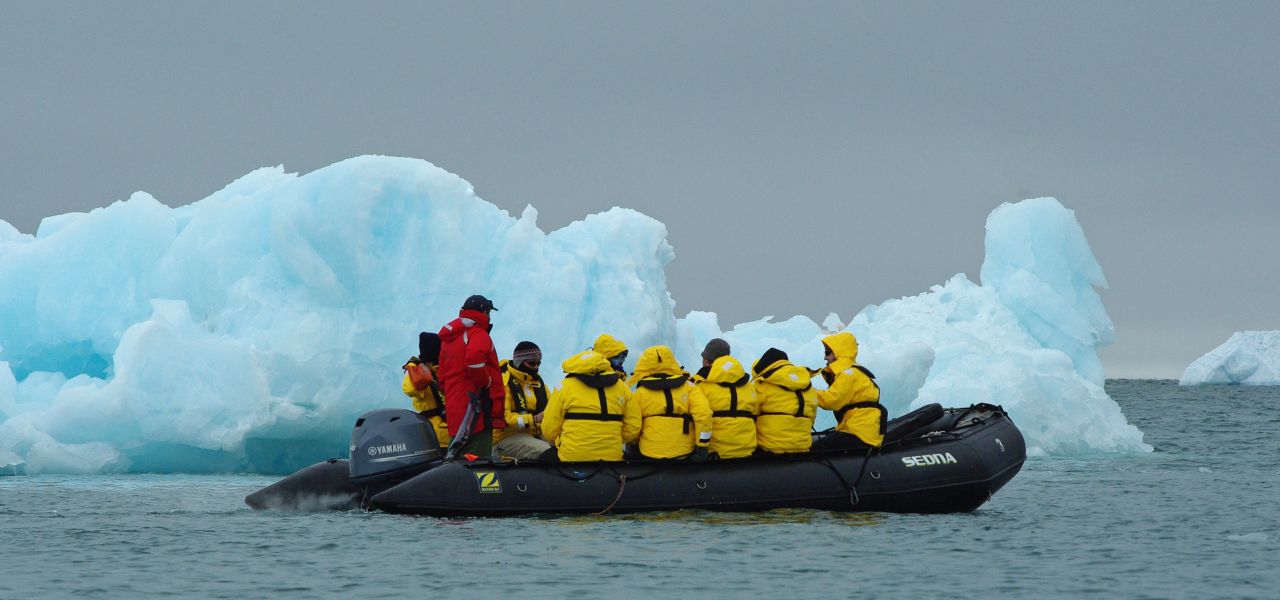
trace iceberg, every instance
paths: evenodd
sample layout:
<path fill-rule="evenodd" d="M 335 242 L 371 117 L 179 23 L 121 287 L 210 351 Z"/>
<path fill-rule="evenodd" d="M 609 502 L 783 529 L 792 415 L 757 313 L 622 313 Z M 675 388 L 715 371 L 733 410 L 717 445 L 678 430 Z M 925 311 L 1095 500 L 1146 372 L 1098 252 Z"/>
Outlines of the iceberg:
<path fill-rule="evenodd" d="M 1095 289 L 1107 283 L 1072 212 L 1050 197 L 1000 205 L 988 218 L 980 286 L 960 274 L 922 294 L 863 308 L 848 325 L 860 342 L 859 362 L 876 372 L 884 403 L 892 416 L 935 402 L 951 407 L 981 402 L 1003 405 L 1023 431 L 1030 456 L 1143 451 L 1151 450 L 1104 389 L 1104 375 L 1097 349 L 1114 341 L 1114 328 Z M 697 340 L 718 334 L 751 357 L 772 345 L 791 351 L 804 364 L 821 364 L 821 330 L 811 321 L 799 317 L 771 326 L 761 320 L 720 333 L 707 315 L 698 315 Z M 829 412 L 822 414 L 819 425 L 835 425 Z M 838 316 L 826 320 L 838 324 Z"/>
<path fill-rule="evenodd" d="M 765 318 L 722 330 L 714 313 L 695 311 L 677 319 L 664 268 L 675 257 L 664 224 L 630 209 L 614 208 L 548 233 L 539 228 L 533 206 L 514 216 L 479 198 L 468 182 L 423 160 L 363 155 L 299 176 L 278 167 L 255 170 L 199 202 L 171 209 L 142 191 L 101 209 L 46 218 L 31 236 L 0 220 L 0 407 L 0 471 L 43 473 L 291 471 L 326 457 L 344 455 L 351 422 L 372 408 L 409 405 L 399 391 L 400 364 L 416 351 L 417 332 L 438 330 L 469 294 L 482 293 L 496 301 L 495 342 L 502 353 L 524 339 L 538 341 L 552 366 L 608 331 L 635 348 L 668 343 L 686 365 L 696 366 L 701 345 L 713 335 L 726 338 L 746 363 L 774 345 L 801 364 L 821 364 L 821 336 L 844 327 L 834 312 L 820 325 L 807 317 Z M 1106 283 L 1073 214 L 1051 198 L 1002 205 L 989 217 L 980 286 L 961 274 L 923 294 L 866 307 L 848 325 L 862 342 L 861 361 L 878 374 L 892 415 L 929 402 L 1003 404 L 1022 427 L 1033 455 L 1150 450 L 1105 392 L 1097 349 L 1112 340 L 1112 327 L 1094 288 Z M 560 373 L 551 367 L 544 375 L 554 384 Z"/>
<path fill-rule="evenodd" d="M 1184 386 L 1223 384 L 1256 385 L 1263 386 L 1280 385 L 1280 331 L 1244 331 L 1234 333 L 1226 342 L 1193 362 L 1185 369 L 1179 383 Z"/>

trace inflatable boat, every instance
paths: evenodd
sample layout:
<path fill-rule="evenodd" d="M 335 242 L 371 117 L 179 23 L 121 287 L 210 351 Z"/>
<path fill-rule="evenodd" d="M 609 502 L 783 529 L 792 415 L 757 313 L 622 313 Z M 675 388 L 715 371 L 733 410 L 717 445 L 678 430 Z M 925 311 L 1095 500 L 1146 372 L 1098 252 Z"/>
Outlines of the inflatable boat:
<path fill-rule="evenodd" d="M 885 442 L 879 450 L 862 448 L 702 462 L 641 460 L 587 463 L 555 463 L 479 459 L 444 462 L 429 423 L 410 410 L 388 409 L 370 412 L 356 421 L 349 460 L 332 459 L 312 466 L 246 497 L 246 503 L 257 509 L 343 510 L 360 508 L 441 517 L 547 514 L 598 514 L 691 509 L 726 511 L 758 511 L 781 508 L 910 513 L 968 512 L 978 508 L 1018 472 L 1025 459 L 1024 438 L 1001 407 L 981 404 L 965 408 L 924 407 L 885 424 Z"/>

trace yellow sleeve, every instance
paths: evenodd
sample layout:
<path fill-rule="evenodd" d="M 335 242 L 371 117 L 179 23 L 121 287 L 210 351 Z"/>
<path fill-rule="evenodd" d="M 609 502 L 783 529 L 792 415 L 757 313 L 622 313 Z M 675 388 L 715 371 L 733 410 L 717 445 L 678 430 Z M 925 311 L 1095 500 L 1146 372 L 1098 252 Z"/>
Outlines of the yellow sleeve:
<path fill-rule="evenodd" d="M 626 392 L 626 399 L 623 410 L 623 419 L 622 436 L 624 444 L 632 444 L 639 436 L 642 428 L 643 418 L 639 399 L 627 389 Z"/>
<path fill-rule="evenodd" d="M 508 428 L 516 428 L 522 430 L 529 429 L 533 424 L 533 414 L 515 413 L 515 398 L 508 383 L 509 374 L 504 374 L 503 383 L 505 392 L 504 407 L 504 419 L 507 424 Z"/>
<path fill-rule="evenodd" d="M 564 408 L 562 400 L 562 389 L 558 388 L 550 395 L 547 408 L 544 412 L 544 419 L 541 425 L 543 437 L 543 439 L 552 444 L 558 446 L 557 439 L 559 437 L 564 420 Z"/>
<path fill-rule="evenodd" d="M 508 428 L 524 429 L 525 428 L 521 421 L 522 415 L 514 411 L 514 399 L 509 389 L 507 387 L 504 400 L 504 418 Z"/>
<path fill-rule="evenodd" d="M 854 369 L 850 371 L 842 372 L 835 380 L 828 390 L 818 392 L 818 401 L 821 408 L 834 411 L 856 402 L 871 401 L 879 401 L 879 389 L 871 379 L 861 372 Z"/>
<path fill-rule="evenodd" d="M 821 408 L 834 411 L 841 408 L 850 402 L 854 376 L 846 372 L 841 372 L 835 379 L 828 389 L 817 391 L 818 404 Z"/>
<path fill-rule="evenodd" d="M 696 433 L 696 446 L 707 446 L 711 440 L 713 419 L 709 401 L 701 390 L 690 384 L 689 409 L 694 421 Z"/>

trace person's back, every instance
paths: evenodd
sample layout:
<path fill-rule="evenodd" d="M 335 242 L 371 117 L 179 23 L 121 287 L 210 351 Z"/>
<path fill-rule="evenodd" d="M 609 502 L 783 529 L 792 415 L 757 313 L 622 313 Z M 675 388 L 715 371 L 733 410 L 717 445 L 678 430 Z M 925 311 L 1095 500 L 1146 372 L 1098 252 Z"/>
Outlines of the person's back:
<path fill-rule="evenodd" d="M 726 355 L 719 357 L 699 371 L 695 378 L 698 387 L 703 393 L 712 412 L 712 436 L 709 451 L 724 459 L 750 456 L 757 448 L 757 428 L 755 420 L 761 408 L 749 376 L 739 361 L 731 356 Z"/>
<path fill-rule="evenodd" d="M 609 461 L 621 460 L 623 440 L 622 433 L 624 407 L 631 397 L 630 391 L 605 357 L 595 351 L 585 351 L 566 359 L 562 364 L 566 377 L 551 397 L 541 425 L 544 438 L 557 448 L 558 460 L 571 462 L 604 460 Z"/>
<path fill-rule="evenodd" d="M 821 443 L 823 447 L 834 448 L 864 446 L 880 447 L 883 439 L 884 413 L 878 406 L 880 391 L 870 371 L 855 363 L 858 349 L 856 338 L 851 332 L 846 331 L 823 338 L 823 342 L 829 363 L 821 372 L 829 387 L 817 393 L 820 408 L 835 411 L 838 424 L 834 435 L 828 435 Z"/>
<path fill-rule="evenodd" d="M 811 376 L 807 368 L 789 363 L 785 352 L 771 347 L 753 366 L 754 387 L 760 406 L 760 413 L 756 420 L 757 430 L 757 445 L 763 451 L 778 454 L 808 452 L 812 443 L 811 431 L 816 414 L 817 398 L 810 381 Z"/>
<path fill-rule="evenodd" d="M 630 381 L 637 386 L 624 410 L 623 438 L 628 444 L 638 440 L 639 451 L 644 457 L 658 459 L 677 458 L 691 455 L 696 447 L 706 448 L 712 436 L 711 412 L 703 395 L 682 370 L 668 346 L 654 346 L 645 350 L 637 362 L 634 375 Z"/>

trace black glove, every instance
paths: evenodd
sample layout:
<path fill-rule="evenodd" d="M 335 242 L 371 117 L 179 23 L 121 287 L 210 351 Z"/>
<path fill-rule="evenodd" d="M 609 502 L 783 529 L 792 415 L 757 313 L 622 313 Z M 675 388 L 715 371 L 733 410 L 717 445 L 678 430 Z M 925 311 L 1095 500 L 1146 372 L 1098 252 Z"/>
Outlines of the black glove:
<path fill-rule="evenodd" d="M 699 463 L 706 462 L 709 458 L 709 453 L 707 447 L 701 446 L 697 446 L 690 455 L 690 459 L 694 462 Z"/>

